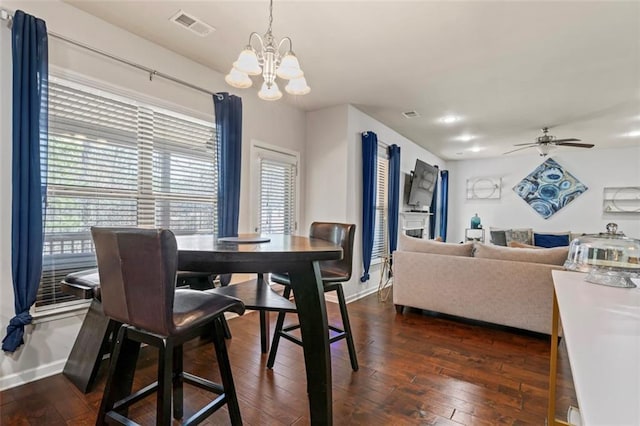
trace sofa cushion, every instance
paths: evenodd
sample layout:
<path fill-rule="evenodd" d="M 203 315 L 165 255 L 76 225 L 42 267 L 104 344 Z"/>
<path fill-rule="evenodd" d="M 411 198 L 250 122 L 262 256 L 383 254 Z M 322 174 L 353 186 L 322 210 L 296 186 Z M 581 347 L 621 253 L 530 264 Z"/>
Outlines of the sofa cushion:
<path fill-rule="evenodd" d="M 501 260 L 536 263 L 555 265 L 563 265 L 568 256 L 568 247 L 560 247 L 544 249 L 526 248 L 518 248 L 504 247 L 475 243 L 474 252 L 474 257 Z"/>
<path fill-rule="evenodd" d="M 446 255 L 472 257 L 473 244 L 472 242 L 461 244 L 450 243 L 414 238 L 401 234 L 399 237 L 398 250 L 405 251 L 426 253 Z"/>
<path fill-rule="evenodd" d="M 564 233 L 534 233 L 533 236 L 535 246 L 547 248 L 557 247 L 564 246 L 568 246 L 570 242 L 570 232 Z"/>

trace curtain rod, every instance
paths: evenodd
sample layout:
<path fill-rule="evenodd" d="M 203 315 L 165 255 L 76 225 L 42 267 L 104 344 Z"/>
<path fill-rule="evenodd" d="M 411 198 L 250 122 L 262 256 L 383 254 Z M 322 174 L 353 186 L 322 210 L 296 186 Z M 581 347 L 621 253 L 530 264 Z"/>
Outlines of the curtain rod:
<path fill-rule="evenodd" d="M 46 33 L 52 37 L 65 42 L 90 51 L 121 63 L 148 73 L 149 75 L 149 80 L 152 81 L 154 76 L 156 76 L 204 93 L 220 97 L 221 95 L 203 88 L 184 81 L 170 75 L 163 73 L 151 68 L 136 63 L 90 46 L 50 31 Z M 0 9 L 0 20 L 7 21 L 7 27 L 11 29 L 13 18 L 13 14 L 8 10 L 4 9 Z"/>

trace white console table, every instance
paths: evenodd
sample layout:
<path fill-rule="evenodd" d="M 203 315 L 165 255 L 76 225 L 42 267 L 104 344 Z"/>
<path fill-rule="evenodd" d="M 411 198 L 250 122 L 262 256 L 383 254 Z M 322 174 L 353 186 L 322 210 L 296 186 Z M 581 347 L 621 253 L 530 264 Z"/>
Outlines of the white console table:
<path fill-rule="evenodd" d="M 555 399 L 557 359 L 558 314 L 561 321 L 583 426 L 640 426 L 640 289 L 616 288 L 594 284 L 584 281 L 586 274 L 566 271 L 553 271 L 554 288 L 553 329 L 551 348 L 548 418 L 551 425 L 566 425 L 570 423 L 555 419 Z"/>

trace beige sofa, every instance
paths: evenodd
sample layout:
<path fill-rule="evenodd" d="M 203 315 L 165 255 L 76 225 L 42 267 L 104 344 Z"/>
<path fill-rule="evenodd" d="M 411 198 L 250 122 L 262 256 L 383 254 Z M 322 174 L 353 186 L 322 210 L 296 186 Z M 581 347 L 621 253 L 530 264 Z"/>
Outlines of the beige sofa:
<path fill-rule="evenodd" d="M 560 268 L 567 256 L 567 247 L 544 249 L 502 247 L 479 243 L 452 244 L 418 239 L 400 235 L 398 250 L 393 255 L 393 300 L 399 313 L 406 306 L 547 334 L 551 334 L 553 285 L 551 271 Z"/>

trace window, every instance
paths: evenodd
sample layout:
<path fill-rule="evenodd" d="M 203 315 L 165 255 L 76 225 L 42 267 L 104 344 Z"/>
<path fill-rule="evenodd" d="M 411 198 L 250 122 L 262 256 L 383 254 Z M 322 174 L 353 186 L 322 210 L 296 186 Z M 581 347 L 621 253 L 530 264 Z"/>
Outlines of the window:
<path fill-rule="evenodd" d="M 95 267 L 95 256 L 90 231 L 90 226 L 142 226 L 171 228 L 176 234 L 212 233 L 217 229 L 216 214 L 217 163 L 214 124 L 63 80 L 51 77 L 49 87 L 49 142 L 43 174 L 47 182 L 43 275 L 35 307 L 64 303 L 74 298 L 59 291 L 59 281 L 70 272 Z"/>
<path fill-rule="evenodd" d="M 293 234 L 297 229 L 297 156 L 295 155 L 261 147 L 254 147 L 254 160 L 257 164 L 258 175 L 256 184 L 258 193 L 256 195 L 258 208 L 255 230 L 264 234 Z"/>
<path fill-rule="evenodd" d="M 387 213 L 388 169 L 387 146 L 378 144 L 377 171 L 377 182 L 376 206 L 374 240 L 372 252 L 372 260 L 379 259 L 387 255 L 388 250 L 387 223 Z"/>

